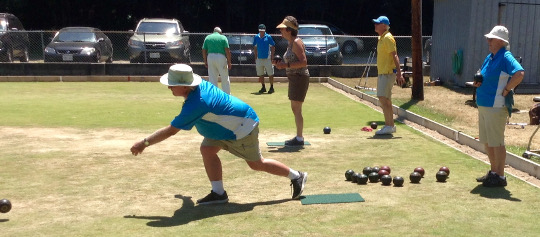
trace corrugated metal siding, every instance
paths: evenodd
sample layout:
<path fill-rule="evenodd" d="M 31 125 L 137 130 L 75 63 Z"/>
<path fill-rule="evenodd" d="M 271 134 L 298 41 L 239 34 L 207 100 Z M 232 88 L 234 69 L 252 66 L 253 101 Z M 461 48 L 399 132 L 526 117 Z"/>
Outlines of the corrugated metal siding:
<path fill-rule="evenodd" d="M 499 21 L 510 30 L 510 51 L 516 56 L 522 57 L 526 75 L 522 86 L 540 86 L 540 6 L 508 4 L 499 11 L 499 3 L 504 1 L 482 0 L 435 0 L 434 9 L 432 58 L 431 71 L 432 77 L 439 77 L 444 80 L 463 86 L 465 82 L 472 80 L 472 76 L 481 65 L 484 59 L 489 53 L 487 43 L 483 35 L 489 32 Z M 462 73 L 458 76 L 452 72 L 452 53 L 461 48 L 464 52 Z M 539 4 L 540 0 L 513 0 L 512 3 L 530 3 Z"/>
<path fill-rule="evenodd" d="M 470 0 L 439 0 L 435 1 L 434 10 L 434 17 L 432 39 L 432 58 L 431 71 L 432 77 L 439 77 L 443 80 L 448 81 L 455 81 L 459 80 L 459 75 L 455 75 L 452 70 L 452 56 L 455 51 L 461 49 L 465 52 L 467 52 L 467 39 L 469 32 L 466 26 L 470 25 Z"/>

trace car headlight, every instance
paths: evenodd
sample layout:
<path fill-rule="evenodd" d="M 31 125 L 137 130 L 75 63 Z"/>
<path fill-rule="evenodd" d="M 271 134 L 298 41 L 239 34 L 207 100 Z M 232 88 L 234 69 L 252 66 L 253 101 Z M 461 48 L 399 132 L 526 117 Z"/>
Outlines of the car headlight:
<path fill-rule="evenodd" d="M 182 45 L 182 41 L 178 40 L 176 41 L 168 42 L 166 43 L 166 47 L 174 47 Z"/>
<path fill-rule="evenodd" d="M 44 51 L 46 52 L 44 53 L 55 54 L 56 53 L 55 49 L 50 47 L 46 47 Z"/>
<path fill-rule="evenodd" d="M 91 55 L 94 54 L 96 50 L 95 49 L 95 48 L 90 47 L 86 47 L 82 49 L 81 54 Z"/>
<path fill-rule="evenodd" d="M 141 47 L 143 46 L 143 42 L 141 41 L 133 40 L 131 39 L 128 41 L 128 45 L 132 47 Z"/>
<path fill-rule="evenodd" d="M 338 44 L 336 43 L 330 43 L 329 45 L 328 43 L 328 48 L 331 49 L 338 47 Z"/>

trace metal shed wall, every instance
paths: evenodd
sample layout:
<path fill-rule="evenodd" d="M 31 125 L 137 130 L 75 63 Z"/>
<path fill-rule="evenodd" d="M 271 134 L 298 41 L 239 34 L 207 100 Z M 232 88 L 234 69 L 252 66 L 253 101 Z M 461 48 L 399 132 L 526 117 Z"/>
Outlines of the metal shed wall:
<path fill-rule="evenodd" d="M 510 50 L 516 57 L 522 57 L 523 63 L 526 73 L 524 80 L 518 91 L 520 93 L 540 93 L 540 4 L 540 0 L 519 0 L 507 1 L 485 0 L 435 0 L 434 9 L 433 36 L 431 74 L 435 78 L 439 77 L 444 81 L 463 86 L 467 81 L 471 81 L 474 74 L 478 69 L 489 52 L 484 35 L 490 31 L 497 24 L 505 25 L 510 30 Z M 461 74 L 455 74 L 452 69 L 452 55 L 458 50 L 463 50 L 463 64 Z M 505 6 L 499 7 L 500 3 Z"/>

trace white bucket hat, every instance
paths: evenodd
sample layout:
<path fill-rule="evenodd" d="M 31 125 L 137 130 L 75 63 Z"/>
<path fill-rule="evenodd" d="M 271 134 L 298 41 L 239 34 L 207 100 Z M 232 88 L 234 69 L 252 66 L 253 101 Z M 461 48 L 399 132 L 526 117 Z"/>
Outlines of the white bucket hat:
<path fill-rule="evenodd" d="M 509 33 L 507 28 L 503 26 L 499 25 L 497 25 L 487 34 L 484 36 L 487 38 L 494 38 L 499 39 L 507 43 L 508 45 L 509 41 Z"/>
<path fill-rule="evenodd" d="M 183 64 L 175 64 L 170 67 L 168 73 L 164 74 L 160 79 L 161 83 L 168 86 L 196 86 L 201 83 L 202 79 L 199 75 L 193 73 L 192 69 L 189 65 Z"/>

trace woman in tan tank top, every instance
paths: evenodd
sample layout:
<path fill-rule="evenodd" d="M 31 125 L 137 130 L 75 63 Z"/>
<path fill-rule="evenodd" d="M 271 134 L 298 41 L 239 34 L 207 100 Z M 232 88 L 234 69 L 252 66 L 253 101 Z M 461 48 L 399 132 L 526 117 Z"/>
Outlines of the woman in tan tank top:
<path fill-rule="evenodd" d="M 305 52 L 305 47 L 303 41 L 297 36 L 298 32 L 298 21 L 292 16 L 287 16 L 280 25 L 277 26 L 280 30 L 282 37 L 288 41 L 288 46 L 284 56 L 283 54 L 284 61 L 274 61 L 274 64 L 277 69 L 286 69 L 286 73 L 289 81 L 288 96 L 291 103 L 291 108 L 294 115 L 297 131 L 296 136 L 291 139 L 286 141 L 284 145 L 293 146 L 300 146 L 304 145 L 303 128 L 303 122 L 302 107 L 309 85 L 309 72 L 307 68 L 307 60 Z"/>

